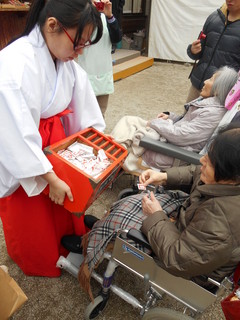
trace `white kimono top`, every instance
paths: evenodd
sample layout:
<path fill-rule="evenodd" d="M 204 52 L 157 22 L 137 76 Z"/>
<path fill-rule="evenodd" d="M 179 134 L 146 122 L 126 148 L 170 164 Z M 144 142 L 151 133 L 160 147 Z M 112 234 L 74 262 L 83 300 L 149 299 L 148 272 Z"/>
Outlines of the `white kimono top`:
<path fill-rule="evenodd" d="M 88 127 L 93 127 L 100 131 L 104 131 L 105 125 L 103 117 L 86 73 L 75 61 L 64 62 L 58 61 L 56 67 L 40 31 L 39 27 L 35 27 L 29 35 L 19 39 L 0 51 L 0 159 L 0 197 L 10 195 L 21 185 L 29 196 L 37 195 L 46 187 L 47 183 L 40 175 L 44 174 L 51 170 L 52 166 L 42 151 L 42 140 L 38 130 L 41 117 L 46 118 L 56 115 L 67 108 L 73 111 L 62 119 L 66 135 L 70 135 Z"/>

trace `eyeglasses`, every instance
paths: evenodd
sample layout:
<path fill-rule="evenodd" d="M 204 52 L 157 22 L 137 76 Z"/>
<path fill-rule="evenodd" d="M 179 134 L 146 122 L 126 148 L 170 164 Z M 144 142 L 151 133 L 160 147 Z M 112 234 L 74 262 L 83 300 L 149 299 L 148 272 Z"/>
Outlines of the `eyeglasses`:
<path fill-rule="evenodd" d="M 74 46 L 74 41 L 65 28 L 59 23 L 60 27 L 62 28 L 64 32 L 70 40 L 72 43 L 74 47 L 74 51 L 78 51 L 80 49 L 84 49 L 82 48 L 88 47 L 92 44 L 91 40 L 86 41 L 84 44 L 79 44 L 76 46 Z"/>

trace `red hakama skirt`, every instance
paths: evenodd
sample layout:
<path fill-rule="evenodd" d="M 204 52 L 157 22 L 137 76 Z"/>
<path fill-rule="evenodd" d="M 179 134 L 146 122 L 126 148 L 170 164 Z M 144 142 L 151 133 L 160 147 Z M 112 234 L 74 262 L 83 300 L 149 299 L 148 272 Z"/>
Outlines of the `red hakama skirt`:
<path fill-rule="evenodd" d="M 8 254 L 22 270 L 26 275 L 55 277 L 61 275 L 61 270 L 55 266 L 60 255 L 67 255 L 68 252 L 61 246 L 60 241 L 63 235 L 73 234 L 83 235 L 88 231 L 84 224 L 83 220 L 84 216 L 78 218 L 69 212 L 62 206 L 56 204 L 49 199 L 49 197 L 42 193 L 38 196 L 28 197 L 22 187 L 19 187 L 13 194 L 7 197 L 0 199 L 0 214 L 2 222 Z M 65 138 L 65 133 L 61 122 L 60 117 L 70 112 L 66 111 L 53 117 L 41 120 L 39 130 L 42 137 L 43 144 L 43 148 L 60 140 Z"/>

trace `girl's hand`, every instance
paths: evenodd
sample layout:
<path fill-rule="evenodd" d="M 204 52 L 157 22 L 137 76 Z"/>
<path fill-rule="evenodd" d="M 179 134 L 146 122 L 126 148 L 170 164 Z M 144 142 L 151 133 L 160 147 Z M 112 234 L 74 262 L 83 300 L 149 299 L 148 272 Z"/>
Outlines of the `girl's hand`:
<path fill-rule="evenodd" d="M 151 169 L 149 169 L 142 172 L 142 173 L 139 177 L 139 182 L 145 186 L 150 185 L 148 184 L 162 185 L 166 184 L 167 178 L 167 173 L 163 172 L 158 172 Z"/>
<path fill-rule="evenodd" d="M 70 188 L 64 181 L 57 177 L 57 175 L 52 171 L 51 171 L 41 176 L 48 182 L 49 186 L 49 197 L 52 201 L 56 203 L 56 204 L 63 205 L 65 197 L 66 194 L 70 201 L 73 201 L 73 196 Z"/>
<path fill-rule="evenodd" d="M 73 201 L 73 198 L 70 187 L 62 180 L 58 178 L 53 182 L 54 183 L 49 184 L 49 196 L 51 200 L 57 204 L 62 205 L 63 205 L 65 197 L 66 194 L 70 201 Z"/>
<path fill-rule="evenodd" d="M 143 214 L 148 216 L 158 211 L 162 210 L 162 208 L 159 202 L 155 197 L 153 192 L 151 192 L 149 197 L 147 194 L 142 198 L 142 206 Z"/>

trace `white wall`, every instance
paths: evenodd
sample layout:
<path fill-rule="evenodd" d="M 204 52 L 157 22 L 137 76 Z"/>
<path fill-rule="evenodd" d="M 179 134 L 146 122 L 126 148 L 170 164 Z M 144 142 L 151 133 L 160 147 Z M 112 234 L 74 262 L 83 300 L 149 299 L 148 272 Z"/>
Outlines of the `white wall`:
<path fill-rule="evenodd" d="M 192 43 L 198 36 L 208 15 L 221 6 L 225 0 L 152 0 L 150 22 L 148 55 L 153 58 L 176 61 L 187 62 L 194 62 L 187 55 L 186 51 L 188 44 Z"/>

